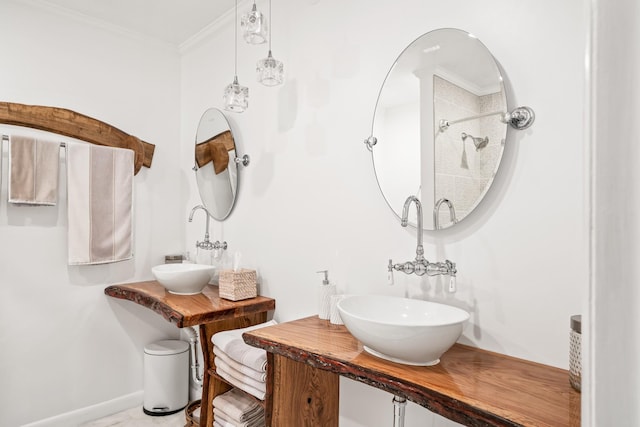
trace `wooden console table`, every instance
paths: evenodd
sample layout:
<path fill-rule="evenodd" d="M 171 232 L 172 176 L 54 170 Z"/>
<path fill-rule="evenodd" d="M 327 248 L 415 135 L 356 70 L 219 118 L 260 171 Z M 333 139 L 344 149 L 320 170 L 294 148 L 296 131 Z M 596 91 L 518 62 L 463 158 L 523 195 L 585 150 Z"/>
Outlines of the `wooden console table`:
<path fill-rule="evenodd" d="M 580 423 L 580 394 L 569 386 L 568 371 L 463 345 L 457 344 L 444 354 L 439 364 L 431 367 L 417 367 L 398 364 L 375 357 L 364 351 L 361 343 L 352 336 L 344 326 L 333 325 L 315 316 L 244 333 L 243 338 L 248 344 L 268 350 L 268 395 L 266 405 L 269 412 L 267 426 L 288 427 L 311 426 L 338 427 L 339 376 L 344 376 L 403 397 L 445 417 L 468 426 L 493 426 L 578 427 Z"/>
<path fill-rule="evenodd" d="M 213 347 L 211 339 L 212 335 L 220 331 L 241 328 L 265 322 L 267 318 L 267 312 L 275 309 L 275 300 L 264 297 L 258 297 L 235 302 L 219 298 L 217 286 L 208 285 L 201 294 L 185 296 L 172 294 L 166 291 L 164 287 L 155 281 L 144 282 L 110 286 L 105 289 L 105 294 L 112 297 L 131 301 L 148 308 L 159 314 L 168 321 L 174 324 L 179 328 L 199 325 L 200 338 L 204 359 L 204 372 L 200 426 L 211 426 L 213 421 L 212 402 L 213 398 L 231 388 L 225 381 L 215 375 Z"/>

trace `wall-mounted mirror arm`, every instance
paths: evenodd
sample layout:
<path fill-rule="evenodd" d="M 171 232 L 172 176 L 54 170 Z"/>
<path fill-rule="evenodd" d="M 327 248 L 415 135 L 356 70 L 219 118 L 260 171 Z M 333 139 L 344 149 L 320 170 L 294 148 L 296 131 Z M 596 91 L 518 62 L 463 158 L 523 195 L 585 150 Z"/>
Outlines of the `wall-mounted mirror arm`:
<path fill-rule="evenodd" d="M 374 145 L 375 146 L 377 143 L 377 138 L 372 135 L 370 136 L 364 140 L 365 145 L 366 145 L 368 150 L 371 151 L 372 151 Z"/>
<path fill-rule="evenodd" d="M 246 154 L 241 157 L 235 157 L 234 161 L 235 161 L 236 164 L 240 165 L 240 164 L 246 167 L 248 166 L 250 162 L 250 158 L 249 155 Z"/>
<path fill-rule="evenodd" d="M 530 107 L 522 106 L 524 107 L 519 107 L 510 112 L 497 111 L 454 120 L 441 119 L 439 122 L 439 128 L 440 132 L 445 132 L 451 125 L 464 122 L 495 115 L 499 115 L 501 116 L 500 120 L 504 123 L 511 125 L 514 128 L 520 130 L 526 129 L 532 125 L 535 119 L 535 113 Z"/>

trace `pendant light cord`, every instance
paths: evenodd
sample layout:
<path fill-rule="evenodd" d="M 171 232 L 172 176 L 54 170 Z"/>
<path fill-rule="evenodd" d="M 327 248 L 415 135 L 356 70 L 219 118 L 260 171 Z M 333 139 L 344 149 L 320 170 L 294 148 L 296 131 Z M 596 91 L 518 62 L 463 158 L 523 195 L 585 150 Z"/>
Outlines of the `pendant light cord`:
<path fill-rule="evenodd" d="M 271 37 L 273 29 L 272 19 L 271 12 L 272 7 L 271 4 L 271 0 L 269 0 L 269 24 L 271 28 L 269 31 L 269 52 L 271 52 Z"/>
<path fill-rule="evenodd" d="M 237 38 L 238 30 L 237 32 L 238 10 L 238 2 L 239 1 L 235 0 L 235 7 L 234 34 L 235 38 L 234 57 L 234 75 L 237 79 Z"/>

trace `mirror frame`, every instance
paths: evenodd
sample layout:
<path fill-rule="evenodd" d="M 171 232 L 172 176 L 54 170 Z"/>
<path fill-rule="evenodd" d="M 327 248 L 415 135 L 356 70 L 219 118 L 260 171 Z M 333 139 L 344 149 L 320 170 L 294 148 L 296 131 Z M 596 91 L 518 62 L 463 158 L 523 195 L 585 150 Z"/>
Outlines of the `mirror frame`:
<path fill-rule="evenodd" d="M 501 100 L 500 110 L 494 114 L 500 115 L 499 119 L 504 125 L 504 130 L 499 130 L 501 140 L 494 144 L 494 150 L 500 145 L 499 151 L 490 177 L 479 192 L 475 200 L 462 218 L 441 227 L 434 226 L 435 220 L 431 220 L 427 215 L 434 216 L 435 194 L 434 190 L 434 201 L 423 209 L 423 230 L 432 231 L 450 228 L 470 215 L 481 203 L 490 189 L 500 165 L 504 151 L 504 147 L 507 137 L 507 123 L 518 129 L 523 129 L 530 126 L 534 119 L 533 111 L 525 107 L 521 107 L 530 111 L 531 116 L 525 125 L 512 123 L 512 115 L 508 111 L 508 98 L 507 89 L 504 84 L 504 79 L 499 65 L 489 50 L 478 38 L 463 30 L 452 28 L 440 28 L 425 33 L 416 38 L 404 48 L 396 58 L 385 76 L 377 96 L 372 119 L 370 137 L 364 141 L 371 154 L 376 182 L 385 201 L 397 218 L 401 218 L 402 203 L 395 207 L 390 203 L 388 194 L 383 191 L 380 175 L 381 171 L 379 161 L 377 166 L 373 148 L 377 142 L 377 138 L 374 132 L 376 128 L 376 118 L 378 114 L 382 96 L 390 77 L 405 54 L 424 38 L 437 32 L 455 32 L 473 39 L 481 50 L 482 56 L 491 61 L 495 71 L 495 78 L 493 84 L 500 89 L 497 93 L 501 94 Z M 434 137 L 443 132 L 441 123 L 439 132 L 435 132 L 439 125 L 436 121 L 434 106 L 433 123 Z M 415 215 L 409 223 L 417 228 Z M 432 181 L 435 189 L 436 182 L 435 173 Z M 407 191 L 407 196 L 413 194 L 414 190 Z M 457 120 L 451 120 L 450 124 L 456 124 Z M 465 148 L 470 149 L 474 146 L 470 144 Z M 450 125 L 447 121 L 445 130 Z M 463 141 L 461 148 L 467 144 Z M 418 142 L 422 147 L 422 142 Z"/>
<path fill-rule="evenodd" d="M 219 108 L 209 108 L 202 114 L 196 131 L 194 151 L 194 168 L 200 199 L 212 218 L 218 221 L 224 221 L 232 212 L 237 200 L 239 179 L 238 169 L 237 146 L 229 120 Z M 216 127 L 215 135 L 208 131 L 204 136 L 199 135 L 205 130 L 205 124 L 216 119 L 223 122 L 224 126 Z M 227 207 L 223 209 L 216 207 L 216 197 L 225 197 L 227 194 L 231 196 Z M 205 168 L 209 163 L 213 164 L 211 168 Z"/>

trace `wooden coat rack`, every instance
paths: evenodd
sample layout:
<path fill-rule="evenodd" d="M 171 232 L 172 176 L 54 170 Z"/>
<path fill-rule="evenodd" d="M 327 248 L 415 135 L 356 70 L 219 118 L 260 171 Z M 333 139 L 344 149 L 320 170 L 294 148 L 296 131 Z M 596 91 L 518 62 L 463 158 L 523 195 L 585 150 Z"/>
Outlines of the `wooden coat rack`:
<path fill-rule="evenodd" d="M 108 124 L 98 120 L 70 110 L 54 107 L 28 105 L 5 102 L 0 102 L 0 123 L 32 128 L 47 131 L 74 138 L 98 145 L 132 149 L 135 153 L 134 174 L 138 173 L 142 166 L 151 167 L 155 146 L 126 133 Z"/>

